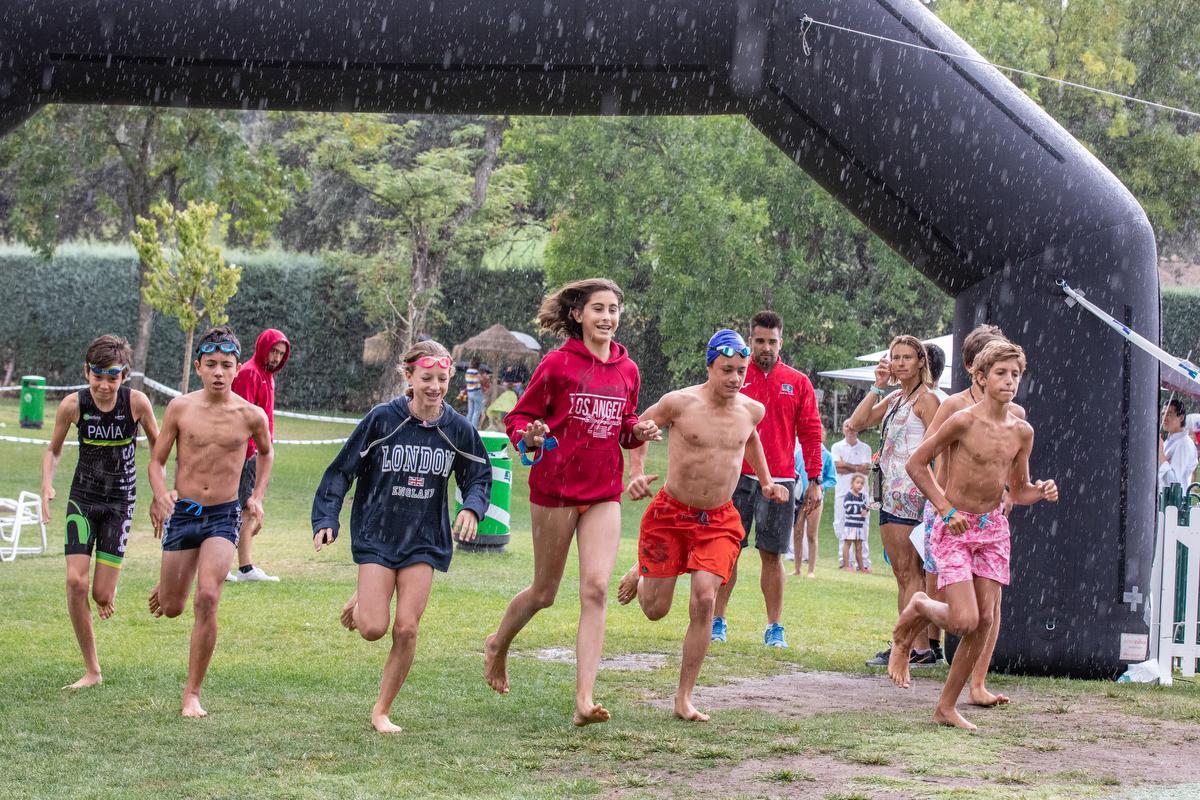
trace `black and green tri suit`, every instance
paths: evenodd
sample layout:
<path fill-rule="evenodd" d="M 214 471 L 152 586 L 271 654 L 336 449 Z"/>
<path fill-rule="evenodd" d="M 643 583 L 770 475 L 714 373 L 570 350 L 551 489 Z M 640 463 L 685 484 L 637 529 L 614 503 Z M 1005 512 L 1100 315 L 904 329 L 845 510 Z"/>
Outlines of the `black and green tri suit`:
<path fill-rule="evenodd" d="M 121 566 L 130 532 L 134 509 L 136 490 L 135 454 L 137 425 L 131 406 L 131 388 L 121 385 L 112 411 L 104 412 L 97 408 L 88 387 L 78 391 L 79 419 L 77 423 L 79 439 L 79 457 L 68 500 L 66 523 L 65 554 L 90 555 L 95 547 L 97 561 L 116 568 Z"/>

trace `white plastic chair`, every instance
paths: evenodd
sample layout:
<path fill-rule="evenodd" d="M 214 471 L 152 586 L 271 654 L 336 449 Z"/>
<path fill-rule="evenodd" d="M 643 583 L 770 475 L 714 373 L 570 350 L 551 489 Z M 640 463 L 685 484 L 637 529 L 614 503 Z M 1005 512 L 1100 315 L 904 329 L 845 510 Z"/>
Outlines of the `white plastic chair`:
<path fill-rule="evenodd" d="M 6 498 L 0 498 L 0 562 L 14 561 L 17 555 L 44 554 L 47 550 L 45 523 L 42 517 L 42 506 L 40 496 L 32 492 L 22 491 L 17 500 Z M 40 546 L 22 546 L 19 541 L 23 531 L 34 526 L 40 530 Z"/>

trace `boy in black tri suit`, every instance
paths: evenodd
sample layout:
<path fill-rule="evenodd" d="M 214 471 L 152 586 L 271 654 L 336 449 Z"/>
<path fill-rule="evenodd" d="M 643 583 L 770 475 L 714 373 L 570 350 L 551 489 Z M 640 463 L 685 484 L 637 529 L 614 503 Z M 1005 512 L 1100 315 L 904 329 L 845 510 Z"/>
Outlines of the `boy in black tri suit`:
<path fill-rule="evenodd" d="M 183 611 L 195 581 L 194 614 L 186 684 L 182 695 L 182 716 L 202 717 L 208 714 L 200 705 L 200 691 L 217 639 L 217 608 L 227 571 L 237 547 L 244 512 L 237 496 L 247 440 L 253 439 L 257 452 L 255 488 L 244 504 L 249 531 L 257 529 L 262 520 L 262 499 L 271 476 L 273 448 L 265 411 L 231 392 L 240 361 L 240 343 L 228 327 L 222 326 L 207 331 L 197 342 L 194 366 L 204 388 L 172 399 L 164 413 L 163 428 L 150 460 L 149 479 L 155 495 L 150 516 L 163 547 L 159 582 L 150 595 L 149 610 L 156 616 L 178 617 Z M 167 486 L 166 463 L 174 447 L 177 456 L 173 490 Z"/>
<path fill-rule="evenodd" d="M 135 453 L 137 429 L 140 423 L 152 448 L 159 433 L 152 406 L 145 394 L 123 385 L 129 374 L 130 347 L 123 338 L 104 334 L 89 345 L 83 370 L 89 386 L 67 396 L 58 406 L 51 440 L 44 458 L 42 482 L 43 519 L 49 520 L 51 502 L 54 498 L 53 479 L 71 423 L 78 427 L 79 456 L 66 508 L 66 554 L 68 611 L 85 663 L 85 675 L 67 688 L 82 688 L 103 682 L 95 645 L 89 601 L 89 570 L 93 548 L 96 554 L 95 572 L 90 589 L 101 619 L 108 619 L 114 613 L 114 598 L 132 522 L 136 491 Z"/>

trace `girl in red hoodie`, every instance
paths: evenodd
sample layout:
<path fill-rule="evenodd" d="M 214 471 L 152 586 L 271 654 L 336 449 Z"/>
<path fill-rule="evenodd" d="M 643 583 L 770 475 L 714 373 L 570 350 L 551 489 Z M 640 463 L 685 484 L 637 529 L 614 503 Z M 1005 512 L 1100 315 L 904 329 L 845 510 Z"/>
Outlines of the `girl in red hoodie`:
<path fill-rule="evenodd" d="M 576 726 L 609 720 L 609 712 L 592 697 L 603 645 L 607 594 L 620 536 L 620 502 L 624 464 L 620 448 L 634 448 L 660 436 L 654 422 L 639 422 L 636 410 L 640 383 L 639 371 L 624 347 L 613 340 L 622 313 L 623 294 L 617 284 L 605 279 L 589 279 L 569 284 L 546 296 L 537 315 L 541 327 L 566 339 L 562 347 L 547 354 L 535 370 L 527 388 L 505 420 L 507 435 L 532 465 L 529 476 L 534 554 L 534 582 L 512 599 L 496 631 L 485 641 L 485 673 L 490 686 L 501 694 L 509 692 L 506 659 L 512 640 L 537 612 L 554 603 L 574 534 L 578 537 L 581 612 L 577 638 Z"/>

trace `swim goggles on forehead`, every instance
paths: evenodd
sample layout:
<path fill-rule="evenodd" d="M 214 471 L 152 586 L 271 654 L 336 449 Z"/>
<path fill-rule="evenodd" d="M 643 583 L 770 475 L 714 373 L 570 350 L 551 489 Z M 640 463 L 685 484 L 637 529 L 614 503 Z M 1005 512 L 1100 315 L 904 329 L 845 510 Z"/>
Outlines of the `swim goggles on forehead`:
<path fill-rule="evenodd" d="M 104 368 L 89 363 L 87 366 L 91 373 L 97 376 L 105 376 L 116 377 L 122 374 L 128 369 L 127 365 L 116 366 Z"/>
<path fill-rule="evenodd" d="M 236 343 L 229 341 L 213 342 L 211 341 L 200 344 L 196 349 L 196 353 L 197 357 L 203 354 L 210 354 L 219 350 L 220 352 L 240 356 L 240 348 Z"/>
<path fill-rule="evenodd" d="M 719 356 L 732 357 L 736 356 L 749 357 L 751 351 L 750 347 L 744 345 L 739 348 L 726 345 L 727 346 L 713 347 L 709 348 L 710 354 L 715 354 L 713 357 Z"/>
<path fill-rule="evenodd" d="M 435 356 L 422 356 L 409 363 L 418 367 L 425 368 L 429 368 L 438 367 L 444 369 L 448 369 L 452 366 L 453 362 L 450 357 L 436 357 Z"/>

